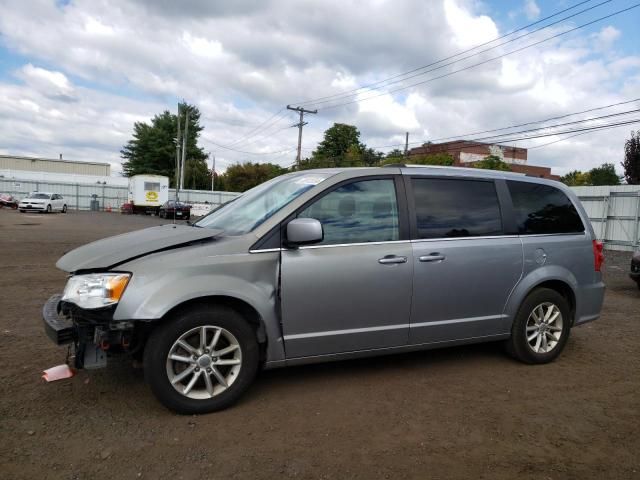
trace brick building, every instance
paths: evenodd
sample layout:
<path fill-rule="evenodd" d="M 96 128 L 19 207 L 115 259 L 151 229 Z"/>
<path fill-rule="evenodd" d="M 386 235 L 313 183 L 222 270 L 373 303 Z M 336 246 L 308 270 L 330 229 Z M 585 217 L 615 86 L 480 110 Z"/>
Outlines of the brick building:
<path fill-rule="evenodd" d="M 454 166 L 468 167 L 472 167 L 474 163 L 482 160 L 489 155 L 495 155 L 505 162 L 509 164 L 513 172 L 522 173 L 531 176 L 558 180 L 560 176 L 552 175 L 550 167 L 533 166 L 527 164 L 527 149 L 518 147 L 507 146 L 470 141 L 459 140 L 449 142 L 434 144 L 423 144 L 422 146 L 413 148 L 409 150 L 409 156 L 441 154 L 443 153 L 451 155 L 454 161 Z"/>

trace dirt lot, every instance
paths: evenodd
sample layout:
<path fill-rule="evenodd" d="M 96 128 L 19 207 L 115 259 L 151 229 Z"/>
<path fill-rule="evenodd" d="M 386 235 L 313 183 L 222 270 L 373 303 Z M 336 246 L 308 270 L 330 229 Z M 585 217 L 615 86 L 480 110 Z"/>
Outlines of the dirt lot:
<path fill-rule="evenodd" d="M 32 215 L 0 210 L 0 384 L 0 477 L 8 479 L 183 478 L 388 478 L 595 479 L 640 478 L 640 290 L 626 277 L 629 255 L 609 255 L 607 273 L 608 290 L 601 320 L 575 329 L 564 353 L 554 364 L 535 367 L 522 365 L 506 357 L 497 344 L 490 344 L 264 372 L 238 406 L 214 415 L 184 417 L 167 412 L 152 396 L 140 372 L 125 361 L 112 362 L 109 368 L 48 385 L 40 378 L 41 370 L 63 362 L 65 352 L 51 343 L 42 330 L 40 310 L 45 299 L 62 290 L 66 277 L 53 264 L 67 250 L 98 238 L 159 223 L 158 219 L 105 214 Z"/>

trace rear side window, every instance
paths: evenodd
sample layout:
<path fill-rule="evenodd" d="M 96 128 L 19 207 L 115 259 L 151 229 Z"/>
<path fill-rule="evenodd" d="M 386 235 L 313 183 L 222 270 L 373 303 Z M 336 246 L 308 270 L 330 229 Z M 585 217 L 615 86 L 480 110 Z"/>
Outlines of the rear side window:
<path fill-rule="evenodd" d="M 413 178 L 412 183 L 415 201 L 418 237 L 422 239 L 433 238 L 486 236 L 502 234 L 502 224 L 500 208 L 495 187 L 493 181 L 483 181 L 456 179 Z"/>
<path fill-rule="evenodd" d="M 510 191 L 514 208 L 518 230 L 520 234 L 546 234 L 579 233 L 584 232 L 585 228 L 575 207 L 565 193 L 555 187 L 533 183 L 512 181 L 507 182 Z"/>

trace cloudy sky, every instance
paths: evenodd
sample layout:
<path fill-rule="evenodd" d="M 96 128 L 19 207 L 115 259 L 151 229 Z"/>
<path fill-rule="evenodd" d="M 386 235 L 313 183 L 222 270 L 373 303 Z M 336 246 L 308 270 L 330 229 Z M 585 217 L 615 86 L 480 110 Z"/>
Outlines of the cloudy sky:
<path fill-rule="evenodd" d="M 111 162 L 114 173 L 120 170 L 119 149 L 129 140 L 134 121 L 145 121 L 166 109 L 175 110 L 179 98 L 197 105 L 203 114 L 202 146 L 216 155 L 218 170 L 241 161 L 269 161 L 286 166 L 294 161 L 297 136 L 294 113 L 282 108 L 289 104 L 318 108 L 318 115 L 309 115 L 302 145 L 308 155 L 333 121 L 357 125 L 365 143 L 386 152 L 403 141 L 407 130 L 413 144 L 449 137 L 475 138 L 470 133 L 520 124 L 640 98 L 640 7 L 608 18 L 566 34 L 562 33 L 637 4 L 637 0 L 586 1 L 572 0 L 369 0 L 233 0 L 136 0 L 0 0 L 0 153 L 57 157 L 60 152 L 68 159 Z M 571 169 L 588 169 L 603 162 L 621 162 L 624 140 L 640 123 L 567 138 L 569 134 L 510 143 L 530 149 L 529 164 L 551 166 L 559 175 Z M 640 109 L 640 101 L 549 122 L 553 124 Z M 526 28 L 513 35 L 422 70 L 418 69 L 539 21 L 566 8 L 567 12 Z M 607 118 L 608 123 L 640 118 L 639 113 Z M 533 31 L 574 14 L 570 18 L 537 32 Z"/>

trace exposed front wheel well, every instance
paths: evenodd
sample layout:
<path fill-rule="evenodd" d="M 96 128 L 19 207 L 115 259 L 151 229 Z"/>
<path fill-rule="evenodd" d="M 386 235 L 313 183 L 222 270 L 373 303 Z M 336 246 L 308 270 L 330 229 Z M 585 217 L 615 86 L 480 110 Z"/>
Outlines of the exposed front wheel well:
<path fill-rule="evenodd" d="M 570 321 L 572 326 L 575 320 L 576 306 L 576 301 L 575 294 L 572 288 L 566 283 L 560 280 L 549 280 L 536 285 L 532 290 L 543 288 L 547 288 L 555 291 L 562 295 L 567 301 L 569 305 L 570 309 Z"/>

